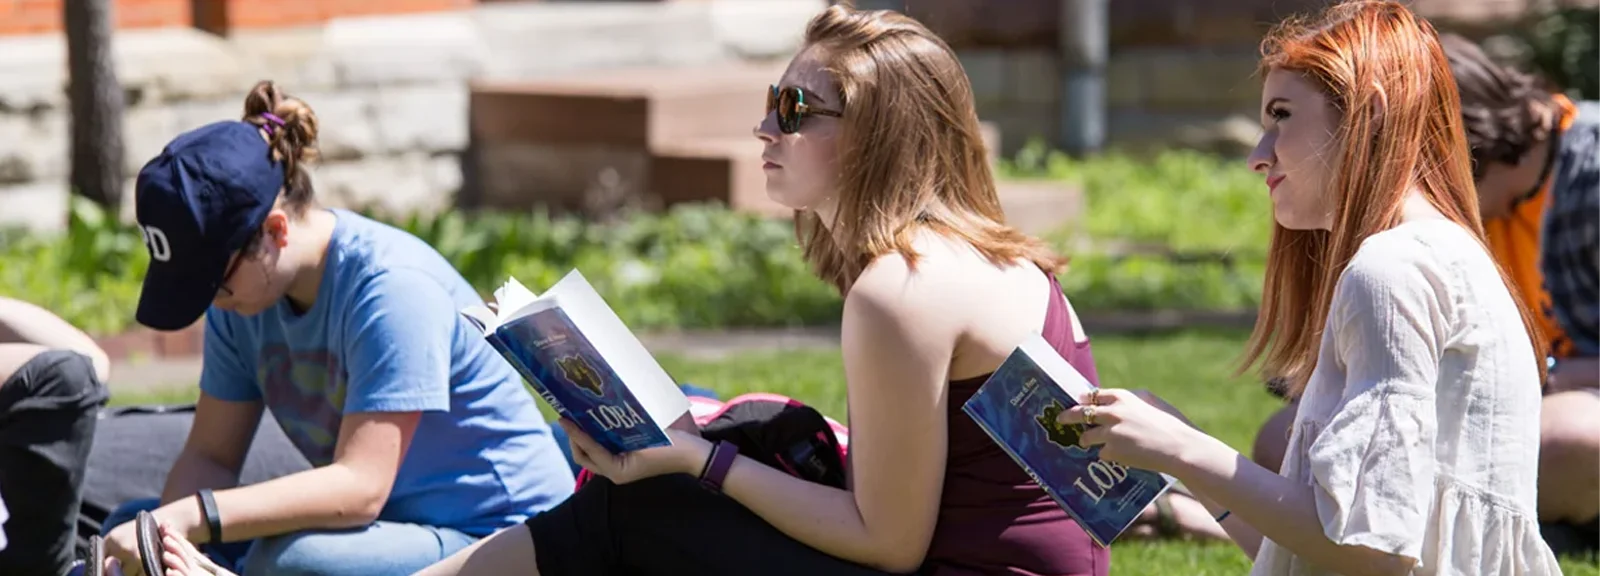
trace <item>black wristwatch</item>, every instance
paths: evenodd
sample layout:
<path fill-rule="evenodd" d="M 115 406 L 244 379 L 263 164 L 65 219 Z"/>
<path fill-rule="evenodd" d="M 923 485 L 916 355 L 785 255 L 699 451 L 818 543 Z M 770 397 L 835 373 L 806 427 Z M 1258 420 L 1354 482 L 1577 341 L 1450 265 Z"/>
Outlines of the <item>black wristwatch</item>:
<path fill-rule="evenodd" d="M 214 545 L 222 543 L 222 527 L 219 512 L 212 491 L 208 489 L 201 489 L 197 494 L 202 514 L 207 526 L 209 535 L 209 543 Z"/>

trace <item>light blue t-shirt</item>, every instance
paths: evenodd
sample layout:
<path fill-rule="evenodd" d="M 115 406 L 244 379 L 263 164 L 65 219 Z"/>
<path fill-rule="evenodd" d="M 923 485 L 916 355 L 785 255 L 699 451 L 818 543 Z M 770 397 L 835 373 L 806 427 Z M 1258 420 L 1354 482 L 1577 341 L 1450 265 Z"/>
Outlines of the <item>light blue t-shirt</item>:
<path fill-rule="evenodd" d="M 330 464 L 343 415 L 362 412 L 423 412 L 380 519 L 451 528 L 481 537 L 562 502 L 573 492 L 574 476 L 520 377 L 458 312 L 465 306 L 483 303 L 474 289 L 430 246 L 406 232 L 345 210 L 332 210 L 337 218 L 315 304 L 303 314 L 297 314 L 286 299 L 252 318 L 214 308 L 207 312 L 201 389 L 218 400 L 263 401 L 294 444 L 315 467 Z"/>

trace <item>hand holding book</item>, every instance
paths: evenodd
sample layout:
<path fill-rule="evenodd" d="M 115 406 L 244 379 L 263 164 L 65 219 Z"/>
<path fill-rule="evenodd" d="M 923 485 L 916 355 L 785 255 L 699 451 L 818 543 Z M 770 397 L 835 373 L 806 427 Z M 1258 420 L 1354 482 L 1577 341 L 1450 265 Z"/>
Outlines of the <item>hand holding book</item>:
<path fill-rule="evenodd" d="M 619 485 L 666 474 L 681 473 L 697 475 L 711 453 L 711 443 L 699 437 L 698 430 L 687 430 L 678 423 L 668 427 L 666 433 L 671 439 L 671 445 L 643 449 L 620 454 L 611 453 L 573 421 L 563 418 L 558 423 L 569 434 L 574 460 L 582 467 Z"/>
<path fill-rule="evenodd" d="M 1190 437 L 1198 431 L 1180 418 L 1147 401 L 1133 391 L 1118 389 L 1101 389 L 1080 395 L 1079 404 L 1060 413 L 1055 420 L 1063 426 L 1086 426 L 1079 443 L 1086 448 L 1099 446 L 1099 458 L 1134 468 L 1171 473 L 1183 455 L 1184 448 L 1196 444 Z"/>
<path fill-rule="evenodd" d="M 1125 531 L 1146 507 L 1174 484 L 1172 478 L 1124 459 L 1116 450 L 1109 454 L 1101 450 L 1107 434 L 1103 413 L 1094 413 L 1099 428 L 1086 425 L 1083 402 L 1092 395 L 1129 397 L 1128 406 L 1140 400 L 1126 392 L 1099 392 L 1041 336 L 1034 334 L 1022 343 L 963 406 L 963 410 L 1101 545 L 1108 545 Z M 1129 411 L 1141 422 L 1155 420 L 1135 411 Z M 1172 420 L 1171 416 L 1140 402 L 1145 408 Z"/>

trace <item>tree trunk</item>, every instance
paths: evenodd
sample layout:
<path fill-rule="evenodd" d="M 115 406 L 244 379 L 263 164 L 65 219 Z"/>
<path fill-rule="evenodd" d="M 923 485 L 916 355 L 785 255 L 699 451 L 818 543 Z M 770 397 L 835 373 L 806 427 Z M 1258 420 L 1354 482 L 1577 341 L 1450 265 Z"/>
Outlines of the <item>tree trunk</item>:
<path fill-rule="evenodd" d="M 124 167 L 123 112 L 123 93 L 116 75 L 112 54 L 112 0 L 65 0 L 63 4 L 69 71 L 68 91 L 71 114 L 71 191 L 93 201 L 115 214 L 120 214 Z"/>

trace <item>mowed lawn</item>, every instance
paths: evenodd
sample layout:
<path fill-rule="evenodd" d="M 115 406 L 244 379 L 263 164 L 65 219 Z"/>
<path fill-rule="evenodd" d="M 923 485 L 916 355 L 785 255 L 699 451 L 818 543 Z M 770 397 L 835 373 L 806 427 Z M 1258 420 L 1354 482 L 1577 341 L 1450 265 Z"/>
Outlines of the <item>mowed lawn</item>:
<path fill-rule="evenodd" d="M 1166 335 L 1137 337 L 1103 336 L 1095 339 L 1094 350 L 1102 382 L 1106 386 L 1150 389 L 1185 412 L 1196 424 L 1242 452 L 1248 453 L 1257 428 L 1280 404 L 1251 376 L 1234 377 L 1233 373 L 1246 335 L 1238 332 L 1189 331 Z M 724 398 L 750 391 L 780 392 L 811 404 L 829 415 L 844 421 L 845 401 L 840 354 L 835 350 L 749 354 L 718 362 L 697 361 L 674 357 L 661 357 L 662 364 L 680 381 L 712 388 Z M 1202 545 L 1178 542 L 1156 543 L 1120 540 L 1113 545 L 1113 575 L 1235 575 L 1249 572 L 1248 559 L 1232 545 Z M 180 402 L 192 400 L 193 392 L 175 392 L 157 396 L 113 397 L 113 403 Z M 1566 575 L 1600 575 L 1600 563 L 1563 561 Z"/>

